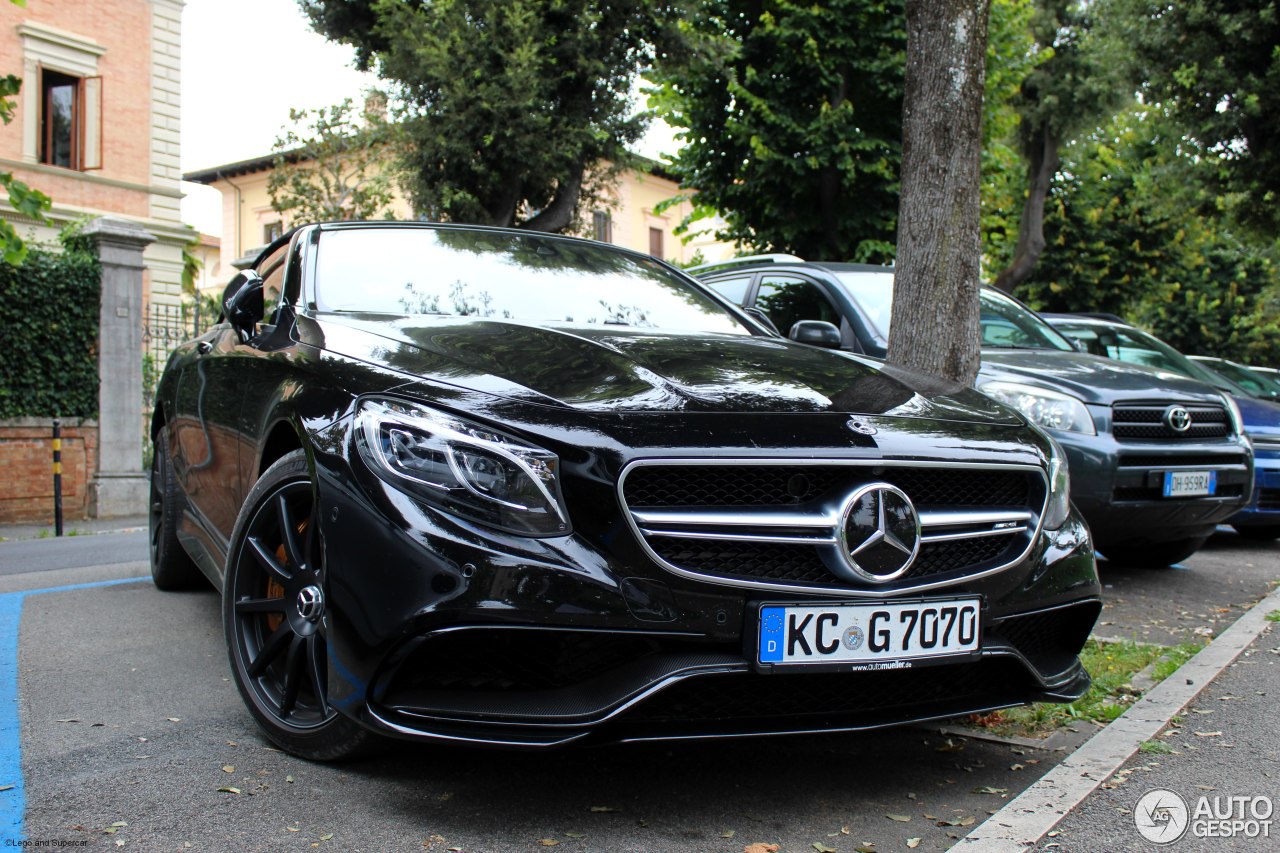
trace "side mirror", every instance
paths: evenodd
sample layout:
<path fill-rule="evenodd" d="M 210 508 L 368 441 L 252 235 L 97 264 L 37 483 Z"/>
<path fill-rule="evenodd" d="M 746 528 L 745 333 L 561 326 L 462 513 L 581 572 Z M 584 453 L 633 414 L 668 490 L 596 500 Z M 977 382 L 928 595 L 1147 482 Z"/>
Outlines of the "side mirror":
<path fill-rule="evenodd" d="M 791 328 L 788 336 L 791 340 L 801 343 L 827 348 L 839 349 L 842 345 L 841 335 L 837 327 L 827 321 L 811 320 L 802 320 L 795 323 Z"/>
<path fill-rule="evenodd" d="M 242 340 L 246 341 L 252 336 L 255 326 L 264 317 L 263 280 L 254 270 L 243 270 L 235 275 L 224 290 L 223 299 L 223 316 L 239 333 Z"/>

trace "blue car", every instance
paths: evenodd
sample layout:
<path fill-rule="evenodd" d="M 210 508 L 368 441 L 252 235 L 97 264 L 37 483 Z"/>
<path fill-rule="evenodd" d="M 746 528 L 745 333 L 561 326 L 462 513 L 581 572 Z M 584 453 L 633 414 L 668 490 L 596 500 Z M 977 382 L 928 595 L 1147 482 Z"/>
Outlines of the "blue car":
<path fill-rule="evenodd" d="M 1128 324 L 1104 319 L 1071 315 L 1043 314 L 1046 320 L 1090 353 L 1171 372 L 1203 381 L 1231 395 L 1240 410 L 1243 427 L 1253 444 L 1255 455 L 1255 484 L 1249 504 L 1226 521 L 1243 536 L 1256 539 L 1272 540 L 1280 537 L 1280 404 L 1265 399 L 1224 372 L 1213 371 L 1199 362 L 1178 352 L 1158 339 Z"/>

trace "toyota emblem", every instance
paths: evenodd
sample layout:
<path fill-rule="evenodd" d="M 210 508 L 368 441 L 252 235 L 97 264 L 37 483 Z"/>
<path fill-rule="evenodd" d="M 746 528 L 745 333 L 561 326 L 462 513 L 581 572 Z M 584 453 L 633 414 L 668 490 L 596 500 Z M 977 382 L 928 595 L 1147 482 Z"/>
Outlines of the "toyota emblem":
<path fill-rule="evenodd" d="M 1163 420 L 1166 426 L 1175 433 L 1185 433 L 1192 426 L 1192 418 L 1191 414 L 1185 407 L 1178 405 L 1168 406 L 1164 413 Z"/>

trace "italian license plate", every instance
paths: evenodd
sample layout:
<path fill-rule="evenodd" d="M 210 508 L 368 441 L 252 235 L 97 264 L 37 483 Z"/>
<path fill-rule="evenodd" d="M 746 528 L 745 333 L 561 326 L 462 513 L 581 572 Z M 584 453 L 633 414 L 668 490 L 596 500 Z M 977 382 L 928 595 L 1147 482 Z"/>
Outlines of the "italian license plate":
<path fill-rule="evenodd" d="M 795 605 L 763 605 L 760 609 L 758 663 L 770 665 L 856 664 L 876 669 L 880 664 L 974 653 L 980 648 L 980 598 L 902 603 Z"/>
<path fill-rule="evenodd" d="M 1216 486 L 1216 472 L 1210 471 L 1182 471 L 1178 472 L 1166 472 L 1164 476 L 1163 497 L 1185 497 L 1214 495 Z"/>

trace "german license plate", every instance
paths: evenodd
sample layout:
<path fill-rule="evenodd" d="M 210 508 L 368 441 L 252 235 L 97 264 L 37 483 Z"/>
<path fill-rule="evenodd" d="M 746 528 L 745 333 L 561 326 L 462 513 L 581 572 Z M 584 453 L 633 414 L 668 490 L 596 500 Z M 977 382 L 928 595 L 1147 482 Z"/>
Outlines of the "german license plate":
<path fill-rule="evenodd" d="M 980 598 L 902 603 L 797 605 L 763 605 L 760 609 L 758 662 L 771 665 L 866 664 L 871 669 L 876 664 L 974 653 L 980 648 Z"/>
<path fill-rule="evenodd" d="M 1185 497 L 1214 495 L 1216 486 L 1216 472 L 1210 471 L 1182 471 L 1178 472 L 1166 472 L 1164 476 L 1163 497 Z"/>

